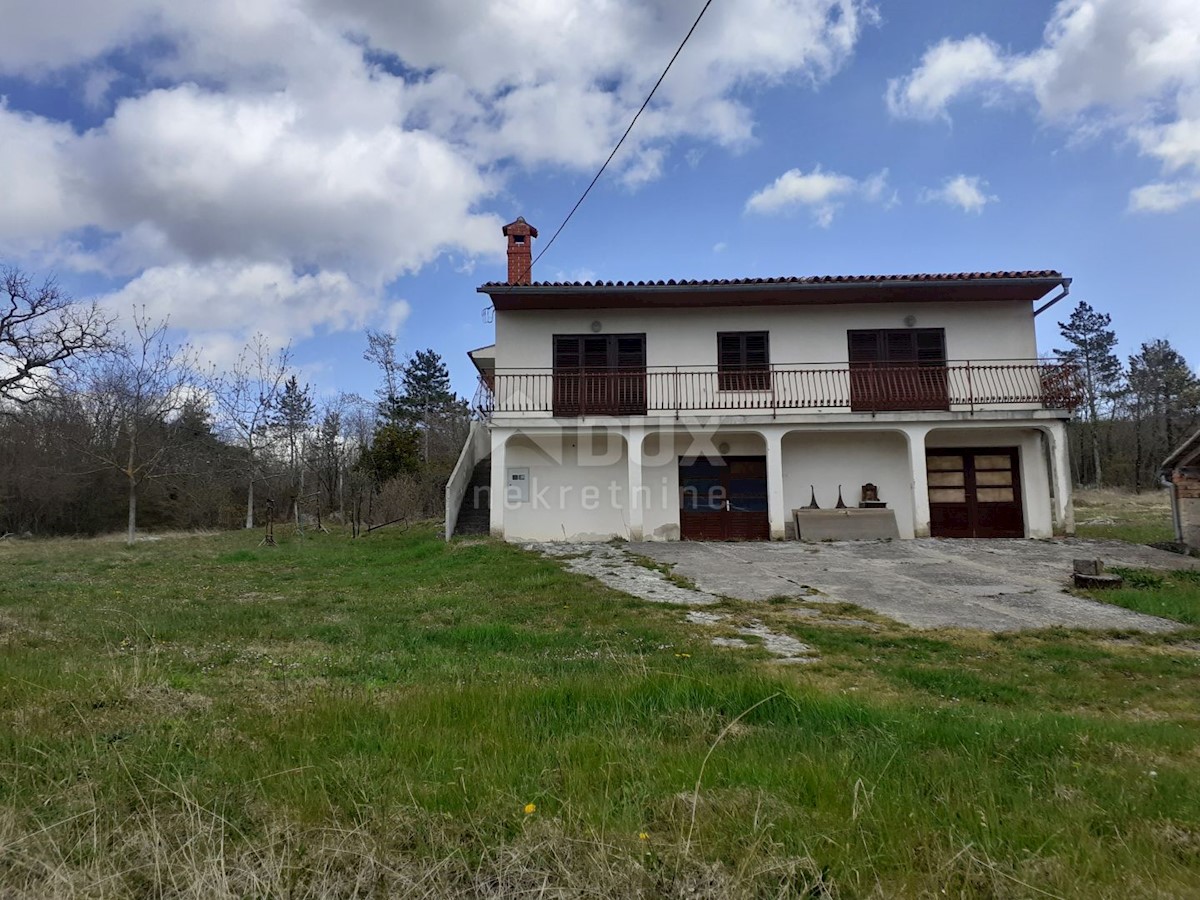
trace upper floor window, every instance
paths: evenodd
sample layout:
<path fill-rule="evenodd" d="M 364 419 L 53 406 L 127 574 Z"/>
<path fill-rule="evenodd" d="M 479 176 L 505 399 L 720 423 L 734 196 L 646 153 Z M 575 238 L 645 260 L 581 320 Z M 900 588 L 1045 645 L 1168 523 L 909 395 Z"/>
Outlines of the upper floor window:
<path fill-rule="evenodd" d="M 856 411 L 911 410 L 936 410 L 949 408 L 944 329 L 870 329 L 847 331 L 850 368 L 851 408 Z"/>
<path fill-rule="evenodd" d="M 618 415 L 643 415 L 646 411 L 646 343 L 644 334 L 626 334 L 592 335 L 555 335 L 553 339 L 553 408 L 555 416 Z"/>
<path fill-rule="evenodd" d="M 946 361 L 944 329 L 927 328 L 923 329 L 888 329 L 848 330 L 849 358 L 851 365 L 869 363 L 904 365 L 917 363 L 923 365 L 944 366 Z"/>
<path fill-rule="evenodd" d="M 718 350 L 718 389 L 724 391 L 749 390 L 767 390 L 770 386 L 769 337 L 766 331 L 751 332 L 722 332 L 717 334 Z"/>

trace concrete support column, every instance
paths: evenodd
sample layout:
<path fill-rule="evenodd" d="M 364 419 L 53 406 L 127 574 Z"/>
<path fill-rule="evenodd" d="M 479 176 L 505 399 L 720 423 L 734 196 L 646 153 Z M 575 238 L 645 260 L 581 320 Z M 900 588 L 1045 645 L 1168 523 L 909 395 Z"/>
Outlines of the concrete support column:
<path fill-rule="evenodd" d="M 913 498 L 914 528 L 914 538 L 930 537 L 930 521 L 931 517 L 929 501 L 926 450 L 926 439 L 929 429 L 918 426 L 904 429 L 908 441 L 911 477 L 911 486 Z"/>
<path fill-rule="evenodd" d="M 626 435 L 626 444 L 628 467 L 628 500 L 627 504 L 629 537 L 630 541 L 644 541 L 644 526 L 645 498 L 643 494 L 643 450 L 644 428 L 640 426 L 632 426 Z"/>
<path fill-rule="evenodd" d="M 1054 526 L 1057 532 L 1067 535 L 1075 535 L 1075 525 L 1073 505 L 1073 481 L 1071 474 L 1068 439 L 1065 422 L 1055 422 L 1044 429 L 1043 433 L 1048 441 L 1049 457 L 1054 496 L 1053 502 Z"/>
<path fill-rule="evenodd" d="M 506 503 L 507 477 L 506 470 L 506 446 L 510 431 L 495 429 L 491 433 L 491 471 L 489 499 L 490 523 L 490 532 L 493 537 L 504 538 L 504 514 Z"/>
<path fill-rule="evenodd" d="M 783 451 L 782 446 L 783 432 L 779 428 L 763 432 L 766 449 L 766 461 L 769 527 L 771 540 L 784 540 L 786 536 L 786 525 L 788 512 L 785 508 L 783 477 Z"/>

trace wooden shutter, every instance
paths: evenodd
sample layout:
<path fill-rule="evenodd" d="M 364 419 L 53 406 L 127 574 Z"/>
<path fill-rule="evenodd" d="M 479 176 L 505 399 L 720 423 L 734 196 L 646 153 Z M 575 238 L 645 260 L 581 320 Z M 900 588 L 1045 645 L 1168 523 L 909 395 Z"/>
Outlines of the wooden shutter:
<path fill-rule="evenodd" d="M 589 371 L 606 370 L 612 367 L 611 340 L 609 336 L 582 337 L 582 362 L 583 368 Z"/>
<path fill-rule="evenodd" d="M 553 411 L 555 416 L 575 416 L 580 415 L 582 391 L 582 373 L 583 358 L 581 337 L 576 336 L 555 336 L 553 340 Z"/>
<path fill-rule="evenodd" d="M 946 371 L 944 329 L 878 329 L 874 330 L 851 330 L 847 332 L 850 367 L 851 408 L 859 411 L 945 409 L 949 407 Z"/>
<path fill-rule="evenodd" d="M 644 414 L 646 409 L 646 343 L 644 334 L 629 335 L 559 335 L 554 337 L 553 350 L 554 415 L 569 417 L 585 415 L 627 415 Z"/>
<path fill-rule="evenodd" d="M 913 332 L 905 330 L 884 330 L 883 335 L 884 359 L 890 364 L 902 364 L 916 361 L 916 344 Z"/>
<path fill-rule="evenodd" d="M 613 336 L 613 353 L 617 371 L 612 376 L 615 380 L 615 399 L 616 413 L 622 415 L 644 415 L 646 411 L 646 343 L 644 334 Z"/>
<path fill-rule="evenodd" d="M 882 331 L 877 330 L 852 330 L 848 332 L 849 358 L 851 364 L 881 362 L 884 358 L 881 348 Z"/>
<path fill-rule="evenodd" d="M 718 390 L 766 390 L 770 387 L 769 334 L 764 332 L 727 332 L 718 334 Z"/>
<path fill-rule="evenodd" d="M 645 335 L 621 335 L 615 336 L 616 354 L 616 367 L 623 370 L 631 370 L 644 369 L 646 361 Z"/>
<path fill-rule="evenodd" d="M 553 364 L 554 370 L 578 369 L 582 367 L 582 356 L 580 338 L 573 336 L 555 336 L 554 341 Z"/>
<path fill-rule="evenodd" d="M 924 365 L 931 365 L 944 366 L 946 362 L 945 338 L 943 329 L 923 329 L 915 331 L 915 355 L 918 362 Z"/>

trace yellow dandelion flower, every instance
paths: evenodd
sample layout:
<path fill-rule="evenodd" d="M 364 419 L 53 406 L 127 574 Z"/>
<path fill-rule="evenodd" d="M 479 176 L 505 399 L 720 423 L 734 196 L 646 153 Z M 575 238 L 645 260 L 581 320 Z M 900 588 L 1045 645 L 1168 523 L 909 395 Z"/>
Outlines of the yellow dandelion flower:
<path fill-rule="evenodd" d="M 648 833 L 644 832 L 639 832 L 638 837 L 639 841 L 648 841 L 649 837 Z"/>
<path fill-rule="evenodd" d="M 532 803 L 527 803 L 524 807 L 524 814 L 529 815 L 535 813 L 537 808 L 535 804 L 531 802 Z"/>

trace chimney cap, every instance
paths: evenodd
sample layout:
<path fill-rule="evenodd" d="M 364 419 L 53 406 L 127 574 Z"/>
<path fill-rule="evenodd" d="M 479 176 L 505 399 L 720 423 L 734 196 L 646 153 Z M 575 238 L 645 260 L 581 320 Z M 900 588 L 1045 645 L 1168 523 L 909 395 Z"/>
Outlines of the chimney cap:
<path fill-rule="evenodd" d="M 538 231 L 535 227 L 528 224 L 523 216 L 519 216 L 516 220 L 502 227 L 502 234 L 507 237 L 511 234 L 516 235 L 529 235 L 535 238 L 538 238 Z"/>

